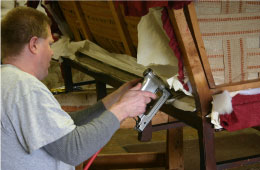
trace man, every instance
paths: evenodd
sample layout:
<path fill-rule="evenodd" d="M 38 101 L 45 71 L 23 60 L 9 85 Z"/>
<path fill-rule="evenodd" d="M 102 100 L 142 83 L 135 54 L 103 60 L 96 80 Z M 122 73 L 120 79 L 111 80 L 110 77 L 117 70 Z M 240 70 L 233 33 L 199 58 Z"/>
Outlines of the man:
<path fill-rule="evenodd" d="M 87 159 L 107 143 L 115 131 L 120 127 L 120 123 L 127 117 L 134 117 L 144 112 L 147 104 L 156 97 L 153 93 L 140 91 L 141 84 L 131 87 L 138 82 L 134 81 L 125 84 L 113 93 L 109 95 L 90 108 L 70 115 L 63 111 L 54 97 L 46 87 L 40 82 L 48 73 L 49 64 L 53 53 L 50 47 L 53 41 L 51 35 L 49 19 L 42 13 L 34 9 L 26 7 L 19 7 L 10 11 L 1 21 L 1 52 L 3 65 L 1 67 L 2 80 L 1 91 L 1 151 L 2 155 L 1 160 L 2 170 L 9 170 L 23 169 L 30 170 L 70 170 L 83 161 Z"/>

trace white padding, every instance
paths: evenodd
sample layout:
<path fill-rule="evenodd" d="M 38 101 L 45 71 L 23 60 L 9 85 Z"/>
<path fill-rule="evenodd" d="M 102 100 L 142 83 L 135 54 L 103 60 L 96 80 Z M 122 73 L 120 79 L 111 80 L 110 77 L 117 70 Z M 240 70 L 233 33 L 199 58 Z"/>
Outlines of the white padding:
<path fill-rule="evenodd" d="M 169 39 L 164 30 L 162 24 L 161 18 L 161 14 L 162 8 L 151 8 L 148 14 L 142 17 L 138 25 L 138 46 L 137 59 L 137 63 L 146 66 L 155 64 L 166 65 L 170 65 L 178 67 L 178 61 L 168 43 L 169 43 Z"/>

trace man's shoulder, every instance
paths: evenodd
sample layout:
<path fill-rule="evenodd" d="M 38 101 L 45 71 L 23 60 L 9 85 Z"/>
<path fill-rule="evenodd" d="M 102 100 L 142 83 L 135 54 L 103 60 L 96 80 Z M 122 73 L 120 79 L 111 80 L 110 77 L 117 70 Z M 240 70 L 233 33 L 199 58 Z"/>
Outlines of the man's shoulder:
<path fill-rule="evenodd" d="M 22 94 L 26 94 L 34 89 L 38 89 L 38 90 L 42 89 L 46 90 L 47 88 L 42 82 L 32 75 L 23 71 L 19 69 L 14 66 L 10 65 L 4 65 L 2 66 L 1 67 L 1 85 L 2 91 L 10 91 L 10 90 L 17 93 L 18 91 L 24 93 Z"/>
<path fill-rule="evenodd" d="M 35 78 L 36 79 L 34 76 L 23 71 L 12 65 L 8 64 L 5 65 L 1 65 L 1 72 L 2 80 L 6 81 L 10 80 L 15 81 L 15 80 L 17 81 L 22 80 L 27 81 L 25 80 L 31 79 L 32 82 Z"/>

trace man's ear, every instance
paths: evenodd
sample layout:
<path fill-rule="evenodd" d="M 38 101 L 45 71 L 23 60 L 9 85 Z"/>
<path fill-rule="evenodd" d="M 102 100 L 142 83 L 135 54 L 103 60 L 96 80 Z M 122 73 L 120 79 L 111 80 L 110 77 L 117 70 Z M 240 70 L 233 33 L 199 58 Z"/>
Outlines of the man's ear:
<path fill-rule="evenodd" d="M 38 53 L 37 52 L 38 46 L 37 45 L 38 41 L 38 37 L 34 36 L 30 39 L 30 40 L 28 45 L 29 49 L 30 52 L 34 54 Z"/>

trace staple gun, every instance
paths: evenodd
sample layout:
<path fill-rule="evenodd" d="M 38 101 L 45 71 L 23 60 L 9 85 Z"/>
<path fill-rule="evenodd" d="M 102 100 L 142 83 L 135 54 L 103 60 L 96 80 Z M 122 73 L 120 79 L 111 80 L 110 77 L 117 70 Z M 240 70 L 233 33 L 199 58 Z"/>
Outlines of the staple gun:
<path fill-rule="evenodd" d="M 157 95 L 157 99 L 155 101 L 151 102 L 153 106 L 150 105 L 149 104 L 146 112 L 138 116 L 138 121 L 137 119 L 135 129 L 139 131 L 140 132 L 142 132 L 144 129 L 161 107 L 167 100 L 171 95 L 171 94 L 164 82 L 158 76 L 154 74 L 152 69 L 149 68 L 145 70 L 143 74 L 144 75 L 144 79 L 142 83 L 142 87 L 141 90 L 144 91 L 149 91 Z"/>

